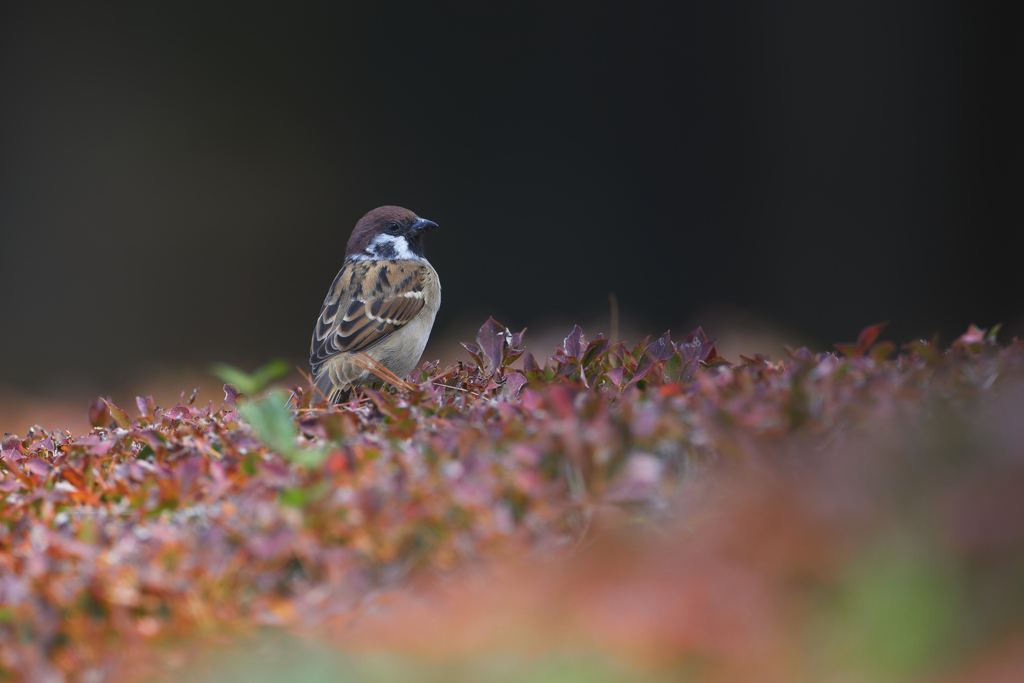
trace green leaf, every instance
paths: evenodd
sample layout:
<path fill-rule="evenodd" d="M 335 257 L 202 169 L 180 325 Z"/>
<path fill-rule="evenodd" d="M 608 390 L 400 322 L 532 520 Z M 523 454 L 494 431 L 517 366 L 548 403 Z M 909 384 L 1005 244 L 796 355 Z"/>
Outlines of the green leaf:
<path fill-rule="evenodd" d="M 302 465 L 313 467 L 321 464 L 327 453 L 321 449 L 303 449 L 296 445 L 297 429 L 285 404 L 286 400 L 275 394 L 271 394 L 265 400 L 245 402 L 240 409 L 243 418 L 251 424 L 258 438 L 271 449 L 279 453 L 287 459 Z"/>
<path fill-rule="evenodd" d="M 247 373 L 240 369 L 224 363 L 217 363 L 210 367 L 210 372 L 224 383 L 236 385 L 241 392 L 251 396 L 261 391 L 270 383 L 286 376 L 290 370 L 290 365 L 287 360 L 279 358 L 271 361 L 259 368 L 251 374 Z"/>
<path fill-rule="evenodd" d="M 281 491 L 277 501 L 282 505 L 292 507 L 301 507 L 308 501 L 308 495 L 306 491 L 300 488 L 292 488 Z"/>
<path fill-rule="evenodd" d="M 874 345 L 869 352 L 869 357 L 873 359 L 876 363 L 881 363 L 893 353 L 897 349 L 894 343 L 890 341 L 885 341 Z"/>

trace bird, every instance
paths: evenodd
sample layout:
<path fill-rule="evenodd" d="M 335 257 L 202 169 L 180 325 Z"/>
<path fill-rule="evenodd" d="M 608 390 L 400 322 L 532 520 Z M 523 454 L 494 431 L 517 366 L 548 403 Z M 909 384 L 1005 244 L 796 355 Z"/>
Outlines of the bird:
<path fill-rule="evenodd" d="M 420 217 L 410 210 L 396 206 L 381 206 L 367 213 L 357 222 L 346 247 L 345 259 L 324 300 L 311 340 L 310 361 L 314 385 L 330 403 L 342 403 L 357 386 L 376 383 L 382 380 L 368 370 L 356 354 L 366 354 L 403 380 L 420 360 L 441 302 L 441 287 L 437 272 L 425 257 L 422 238 L 425 233 L 437 227 L 437 223 Z"/>

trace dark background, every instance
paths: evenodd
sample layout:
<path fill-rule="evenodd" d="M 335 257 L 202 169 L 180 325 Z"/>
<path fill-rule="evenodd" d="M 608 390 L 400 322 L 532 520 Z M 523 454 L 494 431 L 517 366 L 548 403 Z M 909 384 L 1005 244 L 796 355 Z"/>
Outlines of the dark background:
<path fill-rule="evenodd" d="M 624 315 L 646 333 L 700 321 L 700 313 L 721 306 L 780 323 L 822 348 L 854 337 L 865 324 L 890 319 L 889 337 L 901 342 L 938 331 L 947 342 L 972 322 L 1021 334 L 1024 310 L 1012 236 L 1022 228 L 1018 21 L 981 2 L 766 3 L 573 3 L 574 9 L 542 3 L 380 4 L 125 3 L 120 7 L 4 3 L 0 34 L 0 385 L 50 394 L 72 387 L 104 389 L 155 366 L 198 366 L 220 359 L 248 367 L 278 355 L 302 361 L 319 305 L 340 264 L 351 227 L 364 212 L 382 203 L 400 204 L 442 224 L 427 243 L 428 255 L 441 274 L 445 297 L 435 331 L 494 316 L 510 325 L 607 319 L 608 293 L 616 293 Z"/>

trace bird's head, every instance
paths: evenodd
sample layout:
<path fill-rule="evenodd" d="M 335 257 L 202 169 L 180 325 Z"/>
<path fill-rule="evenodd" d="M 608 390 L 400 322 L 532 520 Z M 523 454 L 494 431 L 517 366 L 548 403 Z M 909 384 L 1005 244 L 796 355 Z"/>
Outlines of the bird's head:
<path fill-rule="evenodd" d="M 435 222 L 420 218 L 407 209 L 395 206 L 383 206 L 370 211 L 358 221 L 347 245 L 346 257 L 360 259 L 424 259 L 421 235 L 438 226 Z"/>

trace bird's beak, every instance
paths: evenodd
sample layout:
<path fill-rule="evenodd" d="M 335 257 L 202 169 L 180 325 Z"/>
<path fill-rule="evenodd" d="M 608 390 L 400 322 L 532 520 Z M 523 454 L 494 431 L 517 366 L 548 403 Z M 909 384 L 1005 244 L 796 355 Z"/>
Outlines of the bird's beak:
<path fill-rule="evenodd" d="M 420 235 L 438 226 L 436 223 L 427 219 L 417 218 L 416 222 L 410 227 L 409 234 L 415 236 Z"/>

